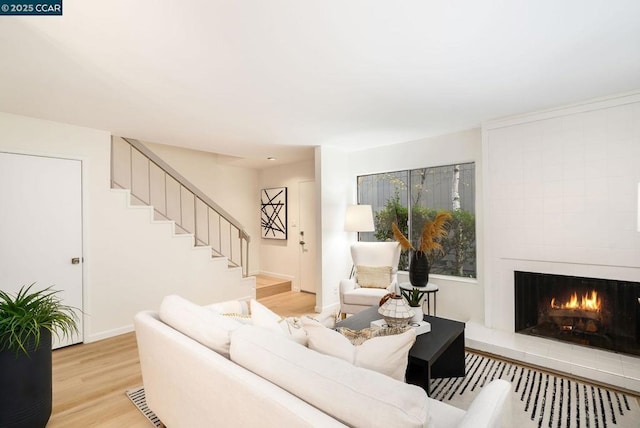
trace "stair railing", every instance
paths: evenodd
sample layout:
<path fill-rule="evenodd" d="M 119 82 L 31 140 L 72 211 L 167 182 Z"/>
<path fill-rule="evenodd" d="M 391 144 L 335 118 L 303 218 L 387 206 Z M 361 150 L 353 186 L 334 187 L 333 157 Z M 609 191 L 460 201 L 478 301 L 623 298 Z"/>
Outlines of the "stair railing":
<path fill-rule="evenodd" d="M 206 195 L 140 142 L 134 139 L 113 136 L 111 147 L 111 188 L 130 189 L 133 204 L 153 206 L 155 218 L 174 221 L 177 233 L 189 233 L 194 235 L 194 246 L 211 246 L 213 257 L 223 256 L 227 258 L 231 266 L 241 267 L 243 276 L 248 276 L 248 259 L 250 237 L 241 224 Z"/>

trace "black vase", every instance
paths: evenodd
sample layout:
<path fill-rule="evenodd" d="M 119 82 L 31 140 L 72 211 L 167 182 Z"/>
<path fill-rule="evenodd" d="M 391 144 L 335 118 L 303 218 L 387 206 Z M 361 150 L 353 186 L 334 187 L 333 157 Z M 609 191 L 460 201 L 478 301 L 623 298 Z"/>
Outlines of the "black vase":
<path fill-rule="evenodd" d="M 424 287 L 428 283 L 430 267 L 426 252 L 420 251 L 412 251 L 411 256 L 409 268 L 409 279 L 412 286 L 417 287 Z"/>
<path fill-rule="evenodd" d="M 0 411 L 0 427 L 7 428 L 44 428 L 49 420 L 52 409 L 52 360 L 51 333 L 45 329 L 41 329 L 39 346 L 36 350 L 33 343 L 27 343 L 28 356 L 21 351 L 17 354 L 11 350 L 5 350 L 0 353 Z"/>

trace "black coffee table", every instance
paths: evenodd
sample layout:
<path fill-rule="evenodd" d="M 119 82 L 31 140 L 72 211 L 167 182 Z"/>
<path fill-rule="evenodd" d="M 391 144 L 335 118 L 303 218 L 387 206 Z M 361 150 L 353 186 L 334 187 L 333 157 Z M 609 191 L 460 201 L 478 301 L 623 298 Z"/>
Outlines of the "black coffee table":
<path fill-rule="evenodd" d="M 406 377 L 407 382 L 420 386 L 429 394 L 431 379 L 447 377 L 460 377 L 465 376 L 465 358 L 464 337 L 465 323 L 427 315 L 423 319 L 431 324 L 431 332 L 416 336 L 416 341 L 410 351 Z M 344 327 L 356 330 L 370 327 L 370 322 L 381 318 L 378 312 L 378 307 L 374 306 L 337 323 L 336 327 Z"/>

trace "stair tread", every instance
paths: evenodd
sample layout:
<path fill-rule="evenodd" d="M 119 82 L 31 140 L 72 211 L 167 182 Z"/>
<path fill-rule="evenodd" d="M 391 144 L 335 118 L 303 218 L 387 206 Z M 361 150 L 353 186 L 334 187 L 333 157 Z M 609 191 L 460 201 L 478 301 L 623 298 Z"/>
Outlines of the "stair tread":
<path fill-rule="evenodd" d="M 257 299 L 266 297 L 291 291 L 291 281 L 285 279 L 272 277 L 264 275 L 256 275 L 256 295 Z"/>
<path fill-rule="evenodd" d="M 264 287 L 281 284 L 284 283 L 289 283 L 292 281 L 284 279 L 272 277 L 260 274 L 255 276 L 256 278 L 256 286 L 257 288 Z"/>

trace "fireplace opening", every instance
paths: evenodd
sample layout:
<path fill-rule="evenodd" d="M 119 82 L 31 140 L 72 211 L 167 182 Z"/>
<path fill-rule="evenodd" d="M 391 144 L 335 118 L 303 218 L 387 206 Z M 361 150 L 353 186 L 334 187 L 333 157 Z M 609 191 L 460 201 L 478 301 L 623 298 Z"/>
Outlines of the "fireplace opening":
<path fill-rule="evenodd" d="M 640 355 L 640 283 L 633 282 L 515 271 L 515 331 L 519 333 L 545 337 L 562 341 L 636 355 Z"/>

